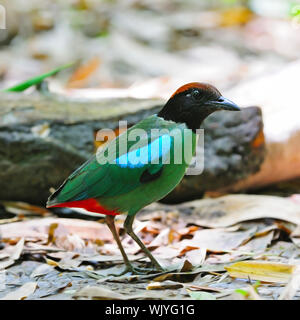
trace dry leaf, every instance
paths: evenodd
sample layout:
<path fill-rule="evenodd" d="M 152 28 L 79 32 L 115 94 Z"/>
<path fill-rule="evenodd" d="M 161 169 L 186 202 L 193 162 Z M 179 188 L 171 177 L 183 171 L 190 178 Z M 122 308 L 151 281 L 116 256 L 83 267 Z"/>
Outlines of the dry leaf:
<path fill-rule="evenodd" d="M 256 237 L 255 237 L 247 242 L 245 245 L 239 247 L 236 253 L 239 251 L 244 254 L 246 254 L 242 252 L 257 253 L 259 253 L 264 251 L 272 241 L 274 237 L 274 231 L 272 231 L 267 234 L 262 236 Z"/>
<path fill-rule="evenodd" d="M 43 264 L 45 263 L 42 264 L 35 269 L 34 270 L 31 274 L 30 277 L 32 278 L 41 276 L 46 274 L 52 271 L 53 270 L 53 266 L 52 266 L 48 264 Z"/>
<path fill-rule="evenodd" d="M 149 283 L 147 287 L 145 288 L 148 290 L 157 290 L 174 289 L 178 289 L 183 287 L 183 284 L 176 282 L 168 280 L 167 281 L 161 282 L 153 282 Z"/>
<path fill-rule="evenodd" d="M 206 292 L 198 291 L 192 291 L 187 289 L 187 291 L 191 297 L 192 299 L 197 300 L 216 300 L 216 297 L 210 293 Z"/>
<path fill-rule="evenodd" d="M 11 247 L 9 248 L 13 248 L 11 252 L 10 258 L 14 260 L 18 260 L 23 250 L 24 246 L 24 238 L 21 238 L 17 244 L 13 247 Z"/>
<path fill-rule="evenodd" d="M 300 226 L 300 206 L 288 198 L 277 197 L 273 196 L 236 194 L 221 197 L 217 199 L 208 199 L 198 200 L 184 204 L 183 207 L 188 207 L 193 209 L 193 216 L 190 221 L 191 222 L 199 225 L 213 228 L 226 227 L 245 221 L 264 218 L 272 218 L 287 221 Z"/>
<path fill-rule="evenodd" d="M 82 239 L 76 234 L 67 234 L 66 236 L 62 236 L 55 239 L 55 244 L 60 248 L 62 248 L 67 251 L 74 251 L 79 252 L 84 251 L 84 250 L 86 247 L 86 245 L 83 239 Z"/>
<path fill-rule="evenodd" d="M 177 231 L 181 236 L 184 236 L 192 234 L 196 231 L 200 229 L 199 228 L 198 226 L 188 226 L 190 227 L 186 227 Z"/>
<path fill-rule="evenodd" d="M 98 68 L 100 64 L 100 59 L 97 57 L 95 57 L 89 61 L 84 65 L 80 66 L 73 74 L 70 79 L 67 85 L 67 88 L 78 88 L 82 87 L 87 83 L 88 79 Z"/>
<path fill-rule="evenodd" d="M 193 269 L 193 265 L 187 260 L 184 260 L 183 264 L 180 270 L 180 272 L 187 272 L 192 270 Z"/>
<path fill-rule="evenodd" d="M 151 291 L 146 291 L 143 293 L 134 295 L 126 294 L 121 294 L 113 291 L 105 287 L 99 286 L 88 286 L 84 288 L 77 291 L 74 295 L 74 297 L 83 297 L 96 298 L 102 300 L 124 300 L 147 299 L 161 299 L 165 296 L 164 295 L 152 293 Z"/>
<path fill-rule="evenodd" d="M 59 264 L 57 264 L 59 263 L 51 259 L 45 258 L 47 259 L 45 259 L 47 264 L 54 267 L 58 267 Z"/>
<path fill-rule="evenodd" d="M 184 240 L 179 243 L 181 247 L 193 246 L 197 246 L 199 248 L 204 248 L 209 251 L 216 252 L 222 252 L 230 250 L 237 248 L 242 244 L 249 240 L 256 232 L 256 227 L 245 231 L 231 232 L 225 229 L 210 229 L 200 230 L 196 231 L 192 240 Z"/>
<path fill-rule="evenodd" d="M 14 261 L 15 260 L 9 259 L 5 261 L 1 261 L 0 264 L 0 270 L 4 269 L 14 264 L 16 262 Z"/>
<path fill-rule="evenodd" d="M 283 291 L 279 298 L 279 300 L 291 300 L 296 294 L 300 287 L 300 267 L 298 266 L 295 267 L 289 282 Z"/>
<path fill-rule="evenodd" d="M 48 234 L 49 226 L 56 223 L 60 225 L 59 226 L 54 234 L 55 237 L 59 237 L 61 231 L 64 235 L 67 234 L 75 234 L 82 239 L 92 240 L 101 239 L 104 241 L 112 241 L 113 239 L 112 235 L 109 230 L 107 226 L 104 224 L 92 221 L 87 221 L 79 219 L 55 218 L 45 218 L 41 219 L 37 219 L 18 222 L 13 223 L 4 225 L 0 225 L 0 233 L 4 239 L 9 238 L 19 238 L 23 237 L 27 239 L 48 240 Z"/>
<path fill-rule="evenodd" d="M 218 293 L 222 292 L 222 289 L 220 289 L 212 287 L 205 286 L 193 285 L 189 285 L 188 288 L 191 291 L 205 291 L 218 292 Z"/>
<path fill-rule="evenodd" d="M 44 245 L 32 242 L 27 242 L 24 249 L 27 253 L 28 251 L 31 252 L 41 251 L 44 252 L 64 252 L 65 250 L 61 248 L 58 248 L 52 245 L 48 246 L 49 245 Z"/>
<path fill-rule="evenodd" d="M 201 248 L 199 249 L 190 251 L 185 254 L 185 257 L 189 260 L 192 265 L 196 266 L 201 265 L 204 263 L 206 256 L 206 252 L 207 252 L 205 248 Z"/>
<path fill-rule="evenodd" d="M 239 278 L 263 281 L 266 282 L 285 283 L 289 281 L 295 269 L 295 266 L 281 263 L 274 263 L 263 261 L 241 261 L 224 268 L 229 272 L 230 277 Z"/>
<path fill-rule="evenodd" d="M 0 260 L 4 259 L 9 258 L 10 255 L 6 252 L 0 252 Z"/>
<path fill-rule="evenodd" d="M 0 224 L 6 224 L 19 221 L 23 219 L 19 217 L 12 217 L 14 218 L 2 219 L 0 220 Z"/>
<path fill-rule="evenodd" d="M 27 282 L 18 289 L 14 291 L 9 293 L 0 299 L 1 300 L 21 300 L 26 299 L 29 295 L 33 294 L 36 289 L 37 285 L 37 283 L 35 282 Z"/>
<path fill-rule="evenodd" d="M 169 241 L 169 238 L 170 228 L 165 228 L 159 233 L 149 245 L 150 246 L 164 246 L 168 245 Z"/>
<path fill-rule="evenodd" d="M 71 252 L 67 252 L 63 258 L 58 263 L 58 267 L 61 269 L 66 270 L 70 270 L 75 269 L 83 262 L 80 260 L 75 258 L 76 255 L 75 254 Z"/>
<path fill-rule="evenodd" d="M 19 215 L 26 215 L 33 214 L 45 216 L 44 215 L 50 214 L 50 211 L 42 207 L 35 206 L 27 203 L 21 202 L 1 201 L 1 203 L 5 208 L 6 211 Z"/>
<path fill-rule="evenodd" d="M 48 239 L 47 244 L 54 243 L 55 241 L 54 233 L 56 228 L 58 227 L 58 223 L 52 223 L 49 227 L 48 235 Z"/>
<path fill-rule="evenodd" d="M 290 235 L 291 239 L 292 239 L 293 243 L 299 247 L 300 247 L 300 225 L 297 225 L 297 226 L 294 230 Z"/>
<path fill-rule="evenodd" d="M 160 257 L 163 259 L 170 259 L 174 258 L 178 256 L 180 252 L 177 248 L 175 248 L 168 246 L 161 246 L 156 249 L 155 249 L 153 253 L 155 256 L 156 257 Z"/>
<path fill-rule="evenodd" d="M 0 270 L 4 269 L 12 265 L 15 261 L 19 259 L 24 247 L 24 238 L 21 238 L 16 245 L 12 246 L 9 246 L 2 250 L 2 258 L 6 258 L 8 260 L 1 261 L 0 264 Z"/>
<path fill-rule="evenodd" d="M 220 16 L 220 25 L 223 27 L 227 27 L 245 24 L 251 20 L 253 16 L 253 13 L 247 7 L 233 6 L 223 11 Z"/>
<path fill-rule="evenodd" d="M 187 246 L 185 247 L 180 251 L 179 256 L 181 256 L 185 254 L 185 253 L 190 251 L 192 250 L 196 250 L 200 248 L 197 246 Z"/>

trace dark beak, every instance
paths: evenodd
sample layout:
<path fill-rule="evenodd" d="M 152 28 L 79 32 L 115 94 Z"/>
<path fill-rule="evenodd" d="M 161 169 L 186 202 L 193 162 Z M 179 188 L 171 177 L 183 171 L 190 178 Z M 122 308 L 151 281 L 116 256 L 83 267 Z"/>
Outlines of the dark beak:
<path fill-rule="evenodd" d="M 233 102 L 228 99 L 227 99 L 222 96 L 218 99 L 219 100 L 209 102 L 210 105 L 215 107 L 218 110 L 223 110 L 236 111 L 240 111 L 241 109 Z"/>

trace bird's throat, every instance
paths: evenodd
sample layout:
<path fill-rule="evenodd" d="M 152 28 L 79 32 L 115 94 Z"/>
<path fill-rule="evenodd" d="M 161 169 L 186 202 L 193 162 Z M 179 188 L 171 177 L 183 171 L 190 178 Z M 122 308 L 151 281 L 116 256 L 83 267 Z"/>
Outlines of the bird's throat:
<path fill-rule="evenodd" d="M 187 113 L 181 112 L 172 112 L 165 106 L 158 114 L 158 116 L 168 121 L 173 121 L 177 123 L 185 123 L 187 127 L 193 131 L 195 134 L 197 129 L 199 129 L 204 120 L 214 111 L 207 110 L 203 110 L 203 112 L 191 112 Z"/>

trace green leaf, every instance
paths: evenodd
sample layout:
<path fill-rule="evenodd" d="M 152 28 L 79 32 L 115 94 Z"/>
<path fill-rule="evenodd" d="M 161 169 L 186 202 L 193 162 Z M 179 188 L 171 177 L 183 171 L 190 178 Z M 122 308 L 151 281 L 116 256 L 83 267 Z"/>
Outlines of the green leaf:
<path fill-rule="evenodd" d="M 201 291 L 195 291 L 187 290 L 187 291 L 192 299 L 197 300 L 216 300 L 216 297 L 212 294 L 207 292 Z"/>
<path fill-rule="evenodd" d="M 34 85 L 36 85 L 40 83 L 45 79 L 49 77 L 54 75 L 62 70 L 63 70 L 72 66 L 75 63 L 70 63 L 57 68 L 39 76 L 29 79 L 26 81 L 7 89 L 4 89 L 3 92 L 21 92 Z"/>
<path fill-rule="evenodd" d="M 300 6 L 298 2 L 294 2 L 293 3 L 292 2 L 290 6 L 289 15 L 292 17 L 299 17 L 300 15 Z"/>
<path fill-rule="evenodd" d="M 235 292 L 240 294 L 246 297 L 249 295 L 248 291 L 241 289 L 236 289 Z"/>
<path fill-rule="evenodd" d="M 259 287 L 261 286 L 261 282 L 260 281 L 256 281 L 254 285 L 253 286 L 253 287 L 257 294 L 258 293 L 258 289 L 257 291 L 258 287 Z"/>

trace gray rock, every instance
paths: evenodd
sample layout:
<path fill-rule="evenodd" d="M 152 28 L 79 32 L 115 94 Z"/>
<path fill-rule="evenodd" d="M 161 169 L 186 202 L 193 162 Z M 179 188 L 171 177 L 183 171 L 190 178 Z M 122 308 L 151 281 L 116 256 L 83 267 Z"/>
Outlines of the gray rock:
<path fill-rule="evenodd" d="M 0 199 L 20 201 L 44 205 L 50 193 L 50 188 L 56 188 L 80 165 L 90 157 L 94 150 L 94 138 L 97 131 L 104 128 L 117 129 L 119 120 L 127 120 L 130 126 L 151 114 L 155 113 L 161 108 L 162 100 L 108 99 L 94 102 L 88 101 L 69 100 L 53 95 L 46 96 L 41 94 L 28 95 L 12 93 L 0 95 Z M 177 202 L 201 197 L 202 193 L 206 190 L 214 190 L 239 180 L 257 171 L 264 157 L 264 144 L 254 148 L 253 142 L 262 129 L 262 121 L 260 109 L 255 106 L 236 113 L 220 112 L 209 117 L 205 122 L 205 170 L 203 174 L 198 176 L 186 176 L 182 182 L 164 201 Z"/>

